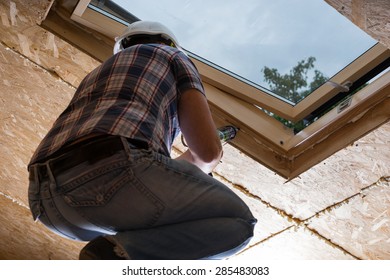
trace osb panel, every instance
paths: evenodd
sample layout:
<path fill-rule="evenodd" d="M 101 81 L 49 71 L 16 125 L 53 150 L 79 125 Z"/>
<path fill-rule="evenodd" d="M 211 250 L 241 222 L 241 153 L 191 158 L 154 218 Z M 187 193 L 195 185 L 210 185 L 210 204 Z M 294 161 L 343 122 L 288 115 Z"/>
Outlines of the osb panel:
<path fill-rule="evenodd" d="M 363 259 L 390 259 L 390 177 L 382 179 L 372 187 L 368 188 L 355 197 L 349 200 L 338 207 L 324 213 L 319 217 L 314 219 L 310 222 L 309 227 L 314 229 L 328 239 L 344 248 L 356 256 Z"/>
<path fill-rule="evenodd" d="M 314 215 L 318 212 L 326 208 L 360 192 L 365 187 L 375 182 L 380 178 L 390 174 L 390 129 L 389 122 L 348 147 L 338 152 L 301 175 L 300 177 L 288 182 L 268 169 L 229 146 L 225 145 L 225 155 L 216 171 L 233 183 L 244 187 L 247 191 L 296 218 L 304 220 Z M 239 172 L 236 171 L 239 166 Z"/>
<path fill-rule="evenodd" d="M 390 49 L 390 0 L 324 0 L 329 4 L 363 30 L 375 39 Z"/>
<path fill-rule="evenodd" d="M 233 257 L 232 260 L 287 260 L 354 260 L 355 258 L 347 253 L 327 242 L 311 232 L 304 227 L 294 227 L 261 243 L 254 247 L 252 247 Z"/>
<path fill-rule="evenodd" d="M 28 4 L 30 1 L 17 0 L 13 1 L 0 1 L 0 12 L 1 20 L 0 25 L 1 41 L 7 46 L 17 51 L 43 67 L 59 76 L 65 81 L 76 87 L 87 73 L 97 66 L 98 62 L 70 45 L 37 25 L 42 19 L 47 7 L 51 1 L 34 1 L 34 5 Z"/>
<path fill-rule="evenodd" d="M 36 24 L 40 24 L 45 18 L 48 11 L 51 7 L 54 0 L 34 0 L 33 6 L 31 1 L 22 1 L 14 0 L 12 1 L 2 1 L 9 6 L 9 19 L 12 25 L 17 25 L 18 20 L 25 22 L 30 22 Z M 1 16 L 3 24 L 7 24 L 6 15 L 5 9 L 0 9 Z M 21 10 L 28 11 L 28 14 L 20 13 Z"/>
<path fill-rule="evenodd" d="M 1 136 L 0 141 L 0 161 L 2 166 L 0 169 L 0 191 L 27 205 L 26 190 L 27 190 L 28 178 L 26 166 L 40 141 L 51 126 L 56 117 L 62 112 L 74 93 L 74 89 L 44 70 L 0 44 L 0 132 Z"/>
<path fill-rule="evenodd" d="M 39 223 L 35 223 L 32 218 L 29 209 L 2 195 L 0 195 L 0 207 L 1 211 L 0 220 L 0 250 L 0 260 L 47 260 L 52 259 L 57 260 L 78 259 L 79 252 L 84 245 L 84 243 L 67 240 L 52 233 L 45 228 Z"/>

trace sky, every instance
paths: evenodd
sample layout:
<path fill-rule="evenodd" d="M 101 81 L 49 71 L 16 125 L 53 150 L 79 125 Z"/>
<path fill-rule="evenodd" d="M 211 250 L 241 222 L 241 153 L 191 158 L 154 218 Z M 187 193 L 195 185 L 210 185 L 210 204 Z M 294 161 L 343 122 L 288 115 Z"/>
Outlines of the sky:
<path fill-rule="evenodd" d="M 261 70 L 265 66 L 278 69 L 280 73 L 287 74 L 298 62 L 311 56 L 316 57 L 315 68 L 321 71 L 326 77 L 331 77 L 376 43 L 371 37 L 362 31 L 323 0 L 133 0 L 129 1 L 121 0 L 113 0 L 131 13 L 143 20 L 151 20 L 161 22 L 173 31 L 182 47 L 257 84 L 266 87 Z"/>

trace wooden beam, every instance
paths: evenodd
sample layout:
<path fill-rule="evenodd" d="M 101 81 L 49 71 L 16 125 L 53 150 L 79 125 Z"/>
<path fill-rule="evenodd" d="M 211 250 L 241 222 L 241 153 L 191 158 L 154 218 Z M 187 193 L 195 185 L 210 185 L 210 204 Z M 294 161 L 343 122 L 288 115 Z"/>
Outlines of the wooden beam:
<path fill-rule="evenodd" d="M 191 58 L 198 69 L 201 75 L 203 81 L 246 102 L 256 105 L 271 112 L 287 119 L 291 118 L 293 106 L 285 101 L 282 100 L 269 93 L 267 93 L 252 85 L 242 81 L 215 68 L 195 58 Z"/>
<path fill-rule="evenodd" d="M 252 104 L 245 102 L 238 98 L 220 90 L 204 82 L 204 85 L 209 103 L 212 108 L 217 109 L 222 113 L 225 119 L 233 121 L 238 128 L 244 128 L 248 131 L 250 131 L 259 138 L 265 139 L 262 142 L 266 143 L 271 146 L 270 149 L 275 150 L 281 153 L 286 153 L 285 144 L 290 138 L 294 136 L 292 129 L 287 128 L 283 124 L 267 114 Z"/>
<path fill-rule="evenodd" d="M 287 179 L 290 174 L 289 160 L 282 154 L 275 151 L 270 148 L 271 146 L 267 143 L 266 139 L 262 138 L 259 134 L 253 132 L 252 130 L 245 126 L 240 126 L 240 123 L 226 116 L 225 113 L 210 105 L 212 112 L 214 121 L 218 127 L 226 125 L 234 125 L 240 128 L 236 138 L 230 141 L 229 144 L 236 148 L 249 157 L 258 162 L 282 177 Z"/>
<path fill-rule="evenodd" d="M 75 47 L 88 54 L 99 61 L 103 61 L 112 55 L 113 45 L 113 40 L 98 32 L 81 25 L 69 19 L 58 14 L 56 10 L 51 9 L 46 18 L 42 23 L 41 26 L 70 44 Z"/>
<path fill-rule="evenodd" d="M 367 134 L 371 131 L 390 120 L 390 71 L 377 80 L 360 91 L 351 98 L 349 106 L 340 112 L 340 107 L 335 108 L 326 115 L 310 126 L 292 138 L 287 144 L 288 151 L 286 155 L 290 162 L 291 166 L 289 177 L 293 178 L 355 141 Z"/>
<path fill-rule="evenodd" d="M 98 13 L 98 12 L 91 9 L 85 9 L 82 15 L 74 13 L 72 14 L 71 19 L 81 24 L 99 32 L 104 35 L 111 39 L 113 45 L 114 41 L 114 38 L 123 32 L 126 26 Z M 98 18 L 100 20 L 95 20 Z"/>
<path fill-rule="evenodd" d="M 289 161 L 285 155 L 287 151 L 285 149 L 284 143 L 293 137 L 293 131 L 255 106 L 227 93 L 222 91 L 207 83 L 204 83 L 205 88 L 213 118 L 217 126 L 233 125 L 240 129 L 236 137 L 229 143 L 248 156 L 272 170 L 284 178 L 288 178 L 290 172 L 289 165 Z"/>
<path fill-rule="evenodd" d="M 295 178 L 305 171 L 329 157 L 331 155 L 342 149 L 390 120 L 390 98 L 388 97 L 369 109 L 358 118 L 345 124 L 337 130 L 329 134 L 326 140 L 315 144 L 310 149 L 291 160 L 291 170 L 288 176 L 291 179 Z"/>
<path fill-rule="evenodd" d="M 353 96 L 350 101 L 350 105 L 340 112 L 337 107 L 293 137 L 286 143 L 289 158 L 291 158 L 298 155 L 306 150 L 311 149 L 311 146 L 327 138 L 329 134 L 343 127 L 348 122 L 359 116 L 371 107 L 385 99 L 390 93 L 390 71 L 369 85 L 364 88 Z"/>

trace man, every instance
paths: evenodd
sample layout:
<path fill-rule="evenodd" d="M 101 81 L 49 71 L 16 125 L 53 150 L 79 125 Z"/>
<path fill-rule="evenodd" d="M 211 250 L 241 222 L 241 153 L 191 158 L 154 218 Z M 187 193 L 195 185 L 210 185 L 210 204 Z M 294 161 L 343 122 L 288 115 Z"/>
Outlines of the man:
<path fill-rule="evenodd" d="M 39 220 L 55 233 L 74 240 L 91 241 L 80 251 L 80 259 L 206 259 L 227 257 L 244 247 L 252 237 L 255 220 L 245 203 L 225 186 L 208 175 L 219 162 L 222 155 L 222 148 L 208 107 L 200 77 L 195 67 L 181 49 L 174 35 L 164 25 L 155 22 L 139 21 L 130 25 L 122 36 L 117 39 L 114 49 L 114 55 L 84 78 L 68 106 L 55 122 L 33 156 L 29 164 L 29 202 L 34 219 Z M 170 158 L 172 142 L 181 130 L 189 149 L 175 160 Z"/>

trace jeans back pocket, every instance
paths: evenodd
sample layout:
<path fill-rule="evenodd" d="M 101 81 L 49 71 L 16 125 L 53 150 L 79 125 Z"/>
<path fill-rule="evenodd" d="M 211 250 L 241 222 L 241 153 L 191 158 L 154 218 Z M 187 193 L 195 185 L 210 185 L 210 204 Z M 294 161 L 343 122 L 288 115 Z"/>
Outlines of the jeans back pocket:
<path fill-rule="evenodd" d="M 64 199 L 67 204 L 73 207 L 94 206 L 104 206 L 121 187 L 131 180 L 131 169 L 123 162 L 119 162 L 98 167 L 78 177 L 65 185 L 61 186 L 61 182 L 59 182 L 59 190 L 64 195 Z"/>

